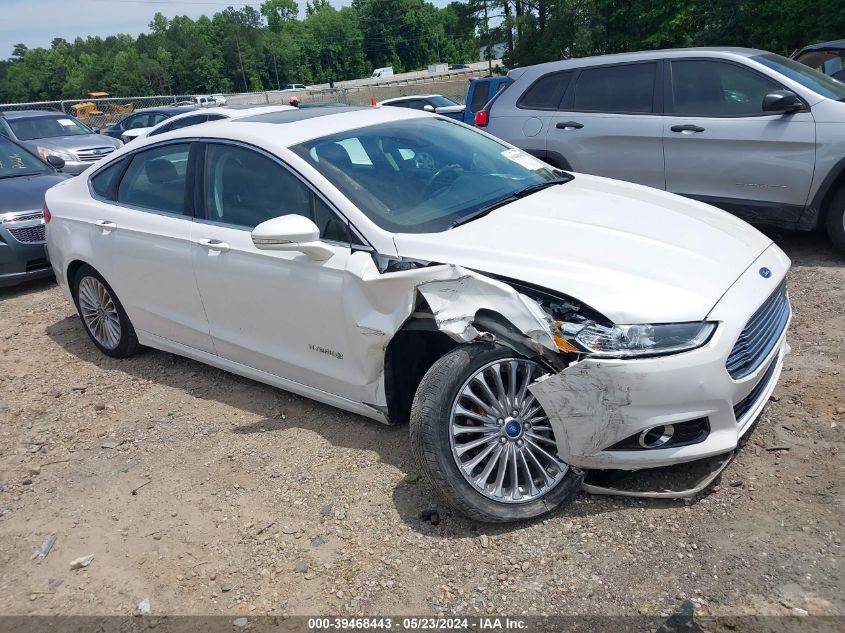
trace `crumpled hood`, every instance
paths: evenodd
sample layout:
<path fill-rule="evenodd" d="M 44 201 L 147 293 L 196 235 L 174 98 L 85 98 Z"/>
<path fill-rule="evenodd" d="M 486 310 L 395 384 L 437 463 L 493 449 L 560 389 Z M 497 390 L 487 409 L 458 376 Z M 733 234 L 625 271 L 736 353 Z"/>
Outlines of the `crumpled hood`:
<path fill-rule="evenodd" d="M 573 181 L 535 193 L 458 228 L 434 234 L 396 234 L 395 241 L 399 256 L 455 265 L 517 279 L 572 296 L 607 316 L 616 323 L 650 323 L 694 321 L 703 319 L 732 284 L 772 242 L 752 226 L 714 207 L 650 188 L 619 181 L 578 174 Z"/>

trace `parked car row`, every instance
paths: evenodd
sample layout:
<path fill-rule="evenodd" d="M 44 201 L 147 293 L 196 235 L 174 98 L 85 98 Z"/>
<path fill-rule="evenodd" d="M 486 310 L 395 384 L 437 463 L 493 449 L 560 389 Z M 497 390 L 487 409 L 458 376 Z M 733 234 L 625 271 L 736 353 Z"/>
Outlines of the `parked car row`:
<path fill-rule="evenodd" d="M 790 260 L 768 237 L 710 202 L 735 211 L 757 209 L 756 219 L 805 229 L 824 221 L 835 244 L 845 208 L 845 162 L 840 131 L 845 85 L 804 65 L 765 52 L 740 49 L 693 49 L 571 60 L 511 71 L 506 78 L 473 81 L 463 113 L 430 94 L 383 103 L 399 107 L 265 107 L 183 111 L 148 127 L 82 175 L 47 189 L 43 214 L 50 265 L 94 345 L 107 356 L 127 357 L 143 345 L 185 356 L 386 423 L 408 423 L 419 468 L 452 507 L 476 520 L 496 522 L 535 518 L 571 500 L 584 481 L 593 492 L 619 492 L 600 482 L 603 471 L 665 467 L 720 456 L 708 479 L 668 493 L 690 497 L 712 481 L 753 426 L 780 379 L 791 312 L 786 283 Z M 475 108 L 475 128 L 458 122 Z"/>

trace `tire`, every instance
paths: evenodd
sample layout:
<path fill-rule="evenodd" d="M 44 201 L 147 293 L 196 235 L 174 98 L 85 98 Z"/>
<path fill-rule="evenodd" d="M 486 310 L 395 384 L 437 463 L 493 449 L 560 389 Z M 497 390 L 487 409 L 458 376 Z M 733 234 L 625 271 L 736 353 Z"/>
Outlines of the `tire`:
<path fill-rule="evenodd" d="M 826 228 L 828 236 L 831 241 L 841 254 L 845 254 L 845 187 L 841 187 L 831 201 L 826 212 Z"/>
<path fill-rule="evenodd" d="M 479 412 L 502 410 L 500 404 L 484 409 L 476 403 L 474 411 L 468 409 L 467 389 L 478 390 L 481 384 L 474 379 L 480 372 L 485 381 L 493 380 L 495 392 L 481 397 L 486 403 L 496 402 L 495 376 L 498 371 L 510 389 L 509 375 L 514 372 L 518 393 L 522 384 L 527 384 L 545 371 L 535 362 L 520 356 L 508 348 L 484 343 L 460 345 L 436 361 L 422 379 L 413 401 L 410 422 L 412 449 L 420 469 L 450 506 L 468 518 L 482 522 L 497 523 L 531 519 L 548 513 L 573 499 L 579 488 L 584 475 L 557 460 L 553 432 L 542 410 L 530 394 L 513 398 L 521 408 L 518 416 L 480 420 Z M 499 446 L 514 454 L 514 463 L 506 456 L 504 483 L 497 486 Z M 493 460 L 496 464 L 488 475 L 493 480 L 483 489 L 469 480 L 484 476 Z M 478 448 L 465 448 L 475 438 L 491 437 Z M 544 456 L 534 450 L 533 446 L 548 446 L 552 449 Z M 478 418 L 472 418 L 452 413 L 462 410 Z M 478 457 L 489 448 L 491 457 Z M 537 469 L 545 463 L 545 476 Z M 461 434 L 461 429 L 471 428 L 473 432 Z M 461 422 L 454 431 L 454 422 Z"/>
<path fill-rule="evenodd" d="M 135 353 L 139 347 L 136 333 L 122 305 L 107 281 L 93 268 L 87 264 L 81 266 L 74 276 L 72 284 L 72 293 L 75 304 L 84 328 L 93 342 L 103 354 L 116 358 L 125 358 Z M 99 305 L 102 309 L 99 314 L 92 314 L 92 303 Z M 100 328 L 97 323 L 104 324 Z"/>

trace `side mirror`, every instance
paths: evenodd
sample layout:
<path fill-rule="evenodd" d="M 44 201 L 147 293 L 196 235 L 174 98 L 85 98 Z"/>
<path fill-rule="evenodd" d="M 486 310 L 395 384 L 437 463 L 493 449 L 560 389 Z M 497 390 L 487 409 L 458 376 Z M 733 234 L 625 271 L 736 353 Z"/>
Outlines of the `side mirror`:
<path fill-rule="evenodd" d="M 762 110 L 766 112 L 776 112 L 787 113 L 796 111 L 802 109 L 803 103 L 796 94 L 788 90 L 778 90 L 768 93 L 764 98 L 762 104 Z"/>
<path fill-rule="evenodd" d="M 91 128 L 94 134 L 99 134 L 101 133 L 101 129 L 96 127 L 93 127 Z"/>
<path fill-rule="evenodd" d="M 435 108 L 431 105 L 430 104 L 426 104 L 425 106 L 424 104 L 423 110 L 427 112 L 435 112 Z"/>
<path fill-rule="evenodd" d="M 285 215 L 268 220 L 255 227 L 251 233 L 253 244 L 260 250 L 293 251 L 301 252 L 318 261 L 325 261 L 332 257 L 334 250 L 319 240 L 319 228 L 310 219 L 300 215 Z"/>
<path fill-rule="evenodd" d="M 54 169 L 59 170 L 63 169 L 65 166 L 65 160 L 58 156 L 50 154 L 46 155 L 46 162 L 54 168 Z"/>

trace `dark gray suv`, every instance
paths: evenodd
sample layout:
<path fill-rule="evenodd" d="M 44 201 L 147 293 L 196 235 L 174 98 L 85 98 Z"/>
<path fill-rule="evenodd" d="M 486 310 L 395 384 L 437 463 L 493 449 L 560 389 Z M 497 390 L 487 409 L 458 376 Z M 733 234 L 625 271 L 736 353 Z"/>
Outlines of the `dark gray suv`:
<path fill-rule="evenodd" d="M 558 167 L 643 184 L 700 200 L 720 207 L 754 223 L 806 230 L 822 226 L 839 249 L 845 249 L 845 85 L 796 61 L 760 50 L 731 48 L 693 48 L 581 58 L 510 70 L 510 85 L 486 107 L 487 131 Z"/>

